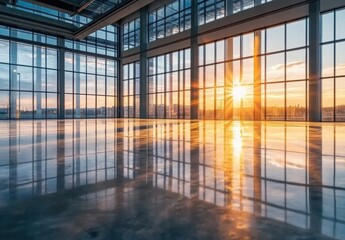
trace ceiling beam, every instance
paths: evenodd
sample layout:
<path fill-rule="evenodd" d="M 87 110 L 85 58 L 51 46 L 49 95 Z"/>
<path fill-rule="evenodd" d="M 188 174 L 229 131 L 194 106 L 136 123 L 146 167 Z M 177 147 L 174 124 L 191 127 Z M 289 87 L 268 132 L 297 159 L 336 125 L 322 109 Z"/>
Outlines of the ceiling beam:
<path fill-rule="evenodd" d="M 32 31 L 36 31 L 42 33 L 61 36 L 71 38 L 73 38 L 75 33 L 78 29 L 75 25 L 63 22 L 42 16 L 7 7 L 0 5 L 0 23 L 6 25 L 20 28 Z"/>
<path fill-rule="evenodd" d="M 94 32 L 106 26 L 113 24 L 118 21 L 130 14 L 153 2 L 155 0 L 133 0 L 131 1 L 127 1 L 121 6 L 117 6 L 96 18 L 88 24 L 82 27 L 76 32 L 74 37 L 77 39 L 82 39 L 88 36 Z"/>

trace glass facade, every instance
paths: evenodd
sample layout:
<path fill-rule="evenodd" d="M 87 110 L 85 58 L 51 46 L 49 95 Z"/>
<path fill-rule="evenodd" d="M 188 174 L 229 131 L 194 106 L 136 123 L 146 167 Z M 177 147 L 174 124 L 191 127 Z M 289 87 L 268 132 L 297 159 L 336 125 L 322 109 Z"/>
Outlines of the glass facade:
<path fill-rule="evenodd" d="M 225 0 L 216 0 L 212 1 L 206 0 L 198 0 L 198 20 L 199 25 L 203 25 L 203 24 L 211 22 L 217 19 L 223 18 L 225 15 L 226 10 L 225 7 Z"/>
<path fill-rule="evenodd" d="M 190 118 L 190 104 L 191 98 L 190 91 L 191 87 L 190 72 L 190 48 L 154 57 L 148 59 L 148 116 L 151 118 Z"/>
<path fill-rule="evenodd" d="M 152 42 L 158 39 L 162 38 L 181 32 L 185 30 L 190 29 L 191 25 L 191 0 L 175 0 L 157 9 L 150 12 L 149 14 L 148 37 L 149 41 Z"/>
<path fill-rule="evenodd" d="M 140 44 L 140 19 L 138 18 L 135 19 L 128 22 L 123 25 L 123 50 L 125 51 L 139 46 Z"/>
<path fill-rule="evenodd" d="M 117 117 L 117 87 L 118 83 L 117 76 L 117 62 L 112 59 L 107 59 L 88 55 L 66 52 L 65 55 L 65 118 L 74 118 Z"/>
<path fill-rule="evenodd" d="M 308 46 L 307 19 L 297 21 L 261 30 L 206 44 L 199 47 L 199 119 L 224 119 L 227 110 L 232 107 L 232 119 L 254 120 L 254 84 L 259 83 L 261 91 L 261 107 L 263 119 L 270 120 L 294 120 L 305 121 L 307 117 L 307 101 L 308 71 L 307 60 Z"/>
<path fill-rule="evenodd" d="M 345 53 L 345 31 L 342 25 L 345 20 L 345 9 L 337 9 L 339 10 L 328 12 L 322 14 L 322 35 L 321 42 L 322 40 L 321 48 L 322 62 L 321 66 L 322 78 L 322 121 L 345 121 Z"/>
<path fill-rule="evenodd" d="M 136 117 L 134 118 L 139 118 L 140 114 L 140 63 L 138 62 L 133 62 L 135 63 L 130 63 L 123 66 L 123 82 L 122 80 L 123 86 L 123 113 L 124 117 L 131 118 Z"/>
<path fill-rule="evenodd" d="M 262 106 L 265 106 L 264 114 L 266 120 L 294 120 L 303 121 L 307 120 L 308 110 L 308 47 L 308 33 L 307 29 L 308 19 L 302 19 L 293 22 L 265 29 L 260 31 L 261 37 L 261 76 L 262 82 L 261 91 L 261 95 L 266 97 L 262 101 Z"/>
<path fill-rule="evenodd" d="M 116 27 L 110 25 L 99 30 L 82 40 L 61 39 L 57 37 L 10 27 L 0 25 L 0 70 L 4 74 L 0 74 L 0 119 L 7 119 L 58 118 L 58 100 L 64 98 L 64 106 L 60 106 L 61 109 L 65 108 L 65 118 L 103 117 L 117 117 L 117 78 L 118 74 L 116 58 L 118 54 L 118 32 Z M 87 23 L 91 20 L 78 15 L 71 17 L 67 14 L 18 0 L 17 5 L 11 7 L 27 12 L 81 26 Z M 59 57 L 64 59 L 62 67 Z"/>
<path fill-rule="evenodd" d="M 57 118 L 57 99 L 58 83 L 57 60 L 58 58 L 56 49 L 50 47 L 33 44 L 28 44 L 12 40 L 0 39 L 0 97 L 1 101 L 0 106 L 0 119 L 7 119 L 11 118 L 20 119 L 45 118 Z M 20 32 L 13 28 L 7 28 L 10 36 L 15 38 Z M 40 37 L 33 34 L 26 33 L 27 38 L 36 38 L 40 39 Z"/>
<path fill-rule="evenodd" d="M 225 117 L 226 85 L 227 87 L 225 76 L 225 44 L 224 40 L 219 41 L 200 46 L 199 49 L 199 119 L 224 119 Z"/>
<path fill-rule="evenodd" d="M 0 119 L 8 119 L 57 118 L 61 115 L 67 118 L 99 118 L 120 116 L 138 118 L 140 114 L 140 81 L 147 82 L 147 104 L 146 109 L 148 118 L 174 118 L 187 119 L 191 117 L 191 98 L 198 95 L 198 119 L 218 119 L 251 120 L 257 119 L 256 114 L 261 114 L 261 120 L 305 121 L 309 120 L 309 18 L 304 18 L 248 32 L 230 37 L 209 41 L 205 38 L 198 50 L 198 84 L 191 90 L 191 48 L 166 53 L 159 50 L 159 55 L 151 54 L 147 60 L 146 79 L 140 79 L 140 61 L 130 63 L 119 67 L 118 62 L 119 50 L 123 51 L 140 46 L 140 17 L 123 24 L 122 47 L 119 42 L 118 27 L 110 25 L 99 30 L 82 40 L 67 39 L 0 25 L 0 80 Z M 341 25 L 345 18 L 345 8 L 341 8 L 321 13 L 321 103 L 322 121 L 345 121 L 344 70 L 345 33 Z M 150 42 L 191 28 L 191 0 L 176 0 L 145 14 L 148 19 L 148 30 L 147 37 Z M 230 7 L 235 13 L 270 1 L 231 1 L 217 0 L 211 1 L 197 0 L 199 25 L 206 24 L 217 19 L 225 17 Z M 14 8 L 80 26 L 87 24 L 91 20 L 81 16 L 71 16 L 21 1 Z M 134 54 L 140 53 L 140 49 L 134 49 Z M 152 50 L 148 44 L 148 53 Z"/>

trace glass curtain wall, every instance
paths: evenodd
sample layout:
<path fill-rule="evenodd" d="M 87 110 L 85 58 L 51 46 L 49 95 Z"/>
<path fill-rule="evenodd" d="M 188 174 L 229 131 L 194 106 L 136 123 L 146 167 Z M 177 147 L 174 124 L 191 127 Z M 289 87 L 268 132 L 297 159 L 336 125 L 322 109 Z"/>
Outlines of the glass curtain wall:
<path fill-rule="evenodd" d="M 322 37 L 321 39 L 322 43 L 321 47 L 322 63 L 321 69 L 322 73 L 322 121 L 345 121 L 345 53 L 345 30 L 343 26 L 345 19 L 345 9 L 339 9 L 334 11 L 328 12 L 322 14 Z"/>
<path fill-rule="evenodd" d="M 225 0 L 215 0 L 211 1 L 207 0 L 198 0 L 198 13 L 199 25 L 202 25 L 213 21 L 224 17 L 226 9 L 225 8 Z"/>
<path fill-rule="evenodd" d="M 256 75 L 261 86 L 261 107 L 263 120 L 298 120 L 303 121 L 307 120 L 307 102 L 308 72 L 307 59 L 308 53 L 307 18 L 292 22 L 245 34 L 206 44 L 199 47 L 199 119 L 225 119 L 225 111 L 232 106 L 233 119 L 253 120 L 254 116 L 254 76 Z M 257 47 L 255 56 L 255 42 Z"/>
<path fill-rule="evenodd" d="M 190 91 L 191 87 L 190 72 L 190 48 L 154 57 L 148 59 L 149 72 L 148 79 L 148 101 L 149 109 L 148 116 L 151 118 L 190 118 L 190 104 L 191 98 Z"/>
<path fill-rule="evenodd" d="M 199 114 L 199 119 L 224 119 L 225 101 L 225 62 L 224 64 L 225 56 L 225 44 L 224 40 L 219 40 L 221 41 L 214 42 L 204 45 L 199 46 Z"/>
<path fill-rule="evenodd" d="M 57 50 L 46 46 L 22 43 L 14 40 L 0 39 L 0 119 L 10 119 L 55 118 L 57 117 Z M 48 43 L 46 36 L 30 32 L 22 31 L 12 28 L 7 28 L 0 25 L 0 35 L 9 36 L 15 38 L 23 38 L 40 43 Z M 49 41 L 56 41 L 57 38 L 49 37 Z"/>
<path fill-rule="evenodd" d="M 262 101 L 262 106 L 265 106 L 265 120 L 293 120 L 306 121 L 308 116 L 308 64 L 308 32 L 307 27 L 308 23 L 308 19 L 302 19 L 293 22 L 261 30 L 261 64 L 262 78 L 261 95 L 266 97 Z"/>
<path fill-rule="evenodd" d="M 191 25 L 191 0 L 175 0 L 159 8 L 154 10 L 149 13 L 149 17 L 148 19 L 149 23 L 148 27 L 149 41 L 152 42 L 158 39 L 162 38 L 181 32 L 185 30 L 190 29 Z"/>
<path fill-rule="evenodd" d="M 137 18 L 128 22 L 123 25 L 123 50 L 125 51 L 139 46 L 140 44 L 140 18 Z"/>
<path fill-rule="evenodd" d="M 124 117 L 129 118 L 139 118 L 140 114 L 140 62 L 138 61 L 139 62 L 130 63 L 123 66 L 123 103 Z"/>
<path fill-rule="evenodd" d="M 65 52 L 65 118 L 75 118 L 116 117 L 117 101 L 117 63 L 112 59 L 107 59 L 90 55 L 80 54 L 69 52 Z"/>

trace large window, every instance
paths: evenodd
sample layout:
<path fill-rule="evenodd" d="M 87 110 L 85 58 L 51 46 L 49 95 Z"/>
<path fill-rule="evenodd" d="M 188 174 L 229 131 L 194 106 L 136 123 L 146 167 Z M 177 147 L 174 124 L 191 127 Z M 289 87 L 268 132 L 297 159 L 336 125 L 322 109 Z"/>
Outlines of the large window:
<path fill-rule="evenodd" d="M 322 14 L 322 43 L 321 47 L 322 63 L 321 69 L 322 73 L 322 121 L 345 121 L 345 62 L 345 31 L 343 27 L 345 20 L 345 9 L 340 9 L 335 11 L 329 12 Z"/>
<path fill-rule="evenodd" d="M 262 110 L 262 118 L 268 120 L 298 120 L 303 121 L 307 120 L 307 88 L 308 84 L 307 77 L 308 72 L 307 63 L 308 48 L 307 43 L 307 19 L 297 21 L 261 30 L 206 44 L 199 47 L 199 119 L 225 119 L 231 107 L 233 119 L 253 120 L 254 116 L 254 105 Z M 255 75 L 261 89 L 261 105 L 254 102 Z"/>
<path fill-rule="evenodd" d="M 4 119 L 13 118 L 17 119 L 34 118 L 57 118 L 57 50 L 51 48 L 30 44 L 26 44 L 15 41 L 4 40 L 0 39 L 0 103 L 0 119 Z M 15 36 L 18 34 L 17 30 L 11 29 L 11 36 Z"/>
<path fill-rule="evenodd" d="M 124 117 L 128 117 L 132 118 L 134 117 L 138 118 L 140 115 L 140 66 L 139 62 L 137 62 L 133 63 L 127 64 L 123 66 L 123 103 Z"/>
<path fill-rule="evenodd" d="M 307 19 L 300 20 L 269 28 L 261 31 L 261 68 L 262 72 L 261 77 L 262 81 L 261 92 L 265 97 L 261 105 L 265 107 L 265 120 L 297 120 L 306 121 L 308 112 L 307 109 L 308 103 L 307 99 L 308 87 L 308 42 Z"/>
<path fill-rule="evenodd" d="M 217 19 L 223 18 L 225 15 L 225 0 L 215 0 L 211 1 L 207 0 L 198 0 L 198 13 L 199 25 L 203 25 L 203 24 L 211 22 Z"/>
<path fill-rule="evenodd" d="M 123 50 L 125 51 L 139 46 L 140 44 L 140 20 L 141 19 L 137 18 L 133 20 L 124 24 L 123 27 Z"/>
<path fill-rule="evenodd" d="M 0 72 L 0 115 L 0 119 L 31 119 L 58 118 L 58 96 L 63 94 L 65 89 L 64 102 L 65 112 L 66 118 L 101 117 L 116 117 L 117 88 L 117 63 L 114 58 L 117 53 L 116 27 L 109 26 L 88 37 L 84 41 L 68 40 L 63 40 L 56 37 L 4 26 L 0 26 Z M 65 72 L 58 71 L 64 67 L 60 65 L 58 59 L 61 52 L 65 52 Z M 64 84 L 66 89 L 61 88 Z"/>
<path fill-rule="evenodd" d="M 221 41 L 210 43 L 199 47 L 199 115 L 199 119 L 224 119 L 225 101 L 225 65 L 224 61 L 225 57 L 225 43 L 223 39 Z"/>
<path fill-rule="evenodd" d="M 162 7 L 152 11 L 149 14 L 149 25 L 148 27 L 149 41 L 152 42 L 158 39 L 162 38 L 181 32 L 190 28 L 191 26 L 191 0 L 176 0 L 167 4 Z"/>
<path fill-rule="evenodd" d="M 116 117 L 117 95 L 117 67 L 116 62 L 112 59 L 107 59 L 88 55 L 65 52 L 65 118 L 80 118 L 111 117 Z"/>
<path fill-rule="evenodd" d="M 148 88 L 149 116 L 151 118 L 190 118 L 190 103 L 191 99 L 190 90 L 191 86 L 190 75 L 190 48 L 155 57 L 148 59 L 149 72 L 148 79 Z"/>

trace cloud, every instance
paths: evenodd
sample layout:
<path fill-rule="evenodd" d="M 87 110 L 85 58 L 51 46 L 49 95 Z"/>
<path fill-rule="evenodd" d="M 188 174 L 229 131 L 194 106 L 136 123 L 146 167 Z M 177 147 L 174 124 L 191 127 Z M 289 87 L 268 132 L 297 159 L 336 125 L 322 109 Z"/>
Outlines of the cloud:
<path fill-rule="evenodd" d="M 293 68 L 293 67 L 305 65 L 305 62 L 303 61 L 293 61 L 295 62 L 290 62 L 286 64 L 286 68 Z M 285 64 L 278 64 L 273 66 L 270 68 L 273 70 L 283 70 L 285 66 Z"/>

